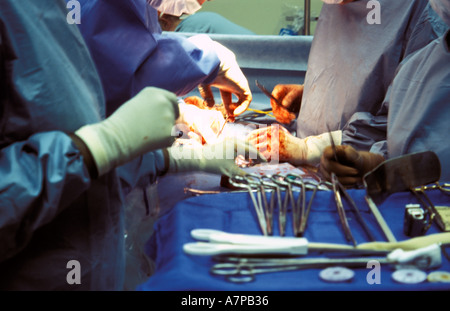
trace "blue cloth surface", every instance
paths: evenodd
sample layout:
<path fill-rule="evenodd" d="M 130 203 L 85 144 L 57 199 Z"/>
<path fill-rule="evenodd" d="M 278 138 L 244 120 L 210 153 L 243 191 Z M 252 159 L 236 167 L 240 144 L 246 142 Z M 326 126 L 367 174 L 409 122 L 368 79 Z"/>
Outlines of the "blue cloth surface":
<path fill-rule="evenodd" d="M 195 197 L 182 201 L 157 222 L 154 234 L 145 247 L 147 254 L 156 260 L 156 271 L 148 280 L 136 289 L 143 291 L 166 291 L 199 290 L 208 291 L 212 290 L 225 291 L 282 291 L 351 290 L 391 290 L 395 291 L 416 290 L 450 290 L 450 283 L 431 283 L 426 281 L 416 285 L 395 283 L 390 276 L 395 270 L 388 266 L 381 266 L 381 284 L 368 284 L 366 278 L 371 269 L 362 268 L 354 269 L 356 275 L 350 283 L 326 283 L 319 278 L 320 269 L 311 269 L 296 271 L 260 274 L 251 283 L 237 284 L 226 281 L 223 277 L 213 276 L 208 272 L 214 263 L 211 256 L 195 256 L 184 254 L 183 244 L 195 241 L 190 235 L 191 230 L 201 228 L 217 229 L 232 233 L 260 234 L 249 193 L 236 192 Z M 347 244 L 340 225 L 332 191 L 320 191 L 314 199 L 305 234 L 309 242 L 318 242 Z M 403 234 L 403 216 L 405 203 L 417 203 L 417 199 L 410 193 L 398 193 L 390 196 L 379 208 L 399 242 L 409 238 Z M 378 241 L 386 241 L 381 231 L 378 227 L 364 199 L 365 190 L 350 190 L 349 193 L 355 201 Z M 348 204 L 344 201 L 351 230 L 358 244 L 370 242 L 350 211 Z M 437 190 L 430 190 L 426 193 L 435 204 L 449 205 L 450 196 Z M 450 271 L 450 263 L 443 255 L 442 266 L 436 269 Z M 291 217 L 288 213 L 287 236 L 293 236 Z M 427 234 L 440 233 L 439 229 L 433 224 Z M 275 220 L 275 236 L 279 235 L 277 228 L 279 223 Z M 312 193 L 307 192 L 307 201 Z M 316 255 L 312 254 L 303 258 Z"/>

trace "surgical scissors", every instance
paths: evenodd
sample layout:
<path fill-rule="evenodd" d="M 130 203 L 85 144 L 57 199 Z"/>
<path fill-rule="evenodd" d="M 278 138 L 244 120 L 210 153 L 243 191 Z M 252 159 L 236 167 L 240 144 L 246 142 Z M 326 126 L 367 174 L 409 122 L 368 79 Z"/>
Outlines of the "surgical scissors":
<path fill-rule="evenodd" d="M 277 258 L 254 258 L 232 257 L 218 257 L 214 260 L 222 261 L 213 265 L 210 270 L 211 275 L 224 276 L 227 281 L 238 283 L 245 283 L 254 281 L 257 274 L 290 271 L 315 268 L 320 268 L 332 266 L 361 267 L 366 267 L 368 262 L 372 260 L 375 260 L 382 264 L 390 263 L 386 257 L 377 257 L 371 258 L 367 257 L 359 258 L 322 258 L 324 257 L 301 259 Z"/>

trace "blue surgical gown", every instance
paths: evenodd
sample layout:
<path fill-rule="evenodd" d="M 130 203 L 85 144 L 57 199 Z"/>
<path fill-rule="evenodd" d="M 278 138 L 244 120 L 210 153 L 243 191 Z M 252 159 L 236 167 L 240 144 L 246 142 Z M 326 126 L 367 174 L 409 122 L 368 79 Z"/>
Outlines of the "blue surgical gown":
<path fill-rule="evenodd" d="M 0 290 L 122 290 L 124 277 L 123 216 L 121 189 L 115 172 L 109 173 L 97 180 L 91 180 L 80 152 L 67 134 L 86 124 L 98 122 L 104 115 L 104 97 L 99 77 L 77 26 L 68 24 L 66 18 L 67 11 L 63 0 L 43 0 L 35 1 L 13 0 L 2 0 L 0 8 L 0 44 L 1 88 L 0 185 Z M 70 284 L 79 280 L 82 284 Z M 80 265 L 71 265 L 72 260 Z"/>
<path fill-rule="evenodd" d="M 300 112 L 297 121 L 297 136 L 302 138 L 312 135 L 317 135 L 328 131 L 328 127 L 332 130 L 339 130 L 343 128 L 355 112 L 368 112 L 375 114 L 379 110 L 397 67 L 404 58 L 411 35 L 427 4 L 428 0 L 380 0 L 381 18 L 380 24 L 371 24 L 367 22 L 367 17 L 372 10 L 368 4 L 368 0 L 362 0 L 343 5 L 334 5 L 324 4 L 321 11 L 309 57 Z"/>
<path fill-rule="evenodd" d="M 446 34 L 411 56 L 401 65 L 393 82 L 388 104 L 389 108 L 387 130 L 387 157 L 391 158 L 410 153 L 430 150 L 435 152 L 441 161 L 441 182 L 450 182 L 450 146 L 449 142 L 450 98 L 450 30 Z"/>
<path fill-rule="evenodd" d="M 214 80 L 219 69 L 220 61 L 215 53 L 210 50 L 201 50 L 184 37 L 176 34 L 162 34 L 158 20 L 157 11 L 144 0 L 122 0 L 118 1 L 104 0 L 79 0 L 81 7 L 81 23 L 78 25 L 91 53 L 101 80 L 106 99 L 106 116 L 110 115 L 122 104 L 131 98 L 146 86 L 152 86 L 161 88 L 171 91 L 180 96 L 186 95 L 201 83 L 208 83 Z M 127 192 L 137 187 L 145 187 L 155 182 L 157 178 L 167 170 L 162 150 L 158 150 L 144 155 L 119 168 L 118 173 L 122 184 Z"/>
<path fill-rule="evenodd" d="M 111 114 L 120 105 L 135 95 L 146 86 L 152 86 L 162 88 L 173 92 L 180 96 L 187 94 L 201 83 L 208 83 L 213 81 L 217 74 L 220 62 L 216 54 L 212 51 L 207 51 L 199 49 L 185 38 L 176 34 L 162 34 L 158 20 L 157 11 L 144 0 L 122 0 L 118 1 L 104 0 L 79 0 L 81 7 L 81 22 L 79 26 L 89 48 L 98 70 L 106 96 L 107 115 Z"/>
<path fill-rule="evenodd" d="M 381 106 L 379 110 L 374 114 L 364 111 L 358 111 L 352 116 L 342 131 L 342 144 L 350 145 L 359 150 L 368 150 L 385 155 L 386 147 L 383 142 L 386 140 L 387 130 L 388 103 L 391 87 L 390 85 L 385 97 L 385 101 Z M 408 57 L 428 44 L 443 35 L 446 31 L 448 27 L 447 25 L 432 8 L 431 5 L 428 4 L 413 30 L 411 37 L 406 47 L 405 55 Z"/>

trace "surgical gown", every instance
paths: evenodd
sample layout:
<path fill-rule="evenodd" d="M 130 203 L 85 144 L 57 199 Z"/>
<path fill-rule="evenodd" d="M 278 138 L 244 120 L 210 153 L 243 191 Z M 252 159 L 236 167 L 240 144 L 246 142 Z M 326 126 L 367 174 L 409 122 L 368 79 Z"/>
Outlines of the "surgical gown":
<path fill-rule="evenodd" d="M 152 86 L 162 88 L 173 92 L 180 96 L 187 94 L 200 84 L 212 82 L 217 74 L 220 62 L 215 52 L 208 50 L 201 50 L 184 37 L 176 34 L 162 34 L 158 20 L 157 11 L 144 0 L 123 0 L 119 1 L 101 0 L 79 0 L 81 11 L 81 23 L 78 25 L 91 53 L 101 79 L 106 99 L 106 116 L 110 115 L 122 104 L 131 98 L 146 86 Z M 118 169 L 120 179 L 127 193 L 138 187 L 145 187 L 155 182 L 157 178 L 167 170 L 162 151 L 158 150 L 146 154 L 142 157 L 138 158 Z"/>
<path fill-rule="evenodd" d="M 213 81 L 217 74 L 220 62 L 216 54 L 212 51 L 201 50 L 184 37 L 176 34 L 162 34 L 158 20 L 157 11 L 144 0 L 123 0 L 119 1 L 103 0 L 79 0 L 81 7 L 81 22 L 79 26 L 89 48 L 98 70 L 106 96 L 107 114 L 108 116 L 123 103 L 135 95 L 146 86 L 152 86 L 162 88 L 173 92 L 180 96 L 187 94 L 201 83 L 208 83 Z"/>
<path fill-rule="evenodd" d="M 123 217 L 121 191 L 115 171 L 95 180 L 91 180 L 80 152 L 67 134 L 86 124 L 98 122 L 104 115 L 104 98 L 99 78 L 79 30 L 75 25 L 69 25 L 66 19 L 67 9 L 63 0 L 42 0 L 36 1 L 2 0 L 0 8 L 1 123 L 0 152 L 0 290 L 122 290 L 124 276 Z"/>
<path fill-rule="evenodd" d="M 297 136 L 302 138 L 327 132 L 329 127 L 332 131 L 342 129 L 355 112 L 369 112 L 375 115 L 380 108 L 388 88 L 394 76 L 395 71 L 400 62 L 404 59 L 406 48 L 412 32 L 428 2 L 427 0 L 378 0 L 381 16 L 380 24 L 372 24 L 368 22 L 368 17 L 374 8 L 368 7 L 368 0 L 362 0 L 343 5 L 336 5 L 324 4 L 319 19 L 309 57 L 302 101 L 297 123 Z"/>
<path fill-rule="evenodd" d="M 387 157 L 391 158 L 414 152 L 418 152 L 431 150 L 435 152 L 441 161 L 441 182 L 450 182 L 450 146 L 448 138 L 449 133 L 450 107 L 450 30 L 446 35 L 434 41 L 426 47 L 413 55 L 401 65 L 393 83 L 388 105 L 389 109 L 387 132 Z"/>
<path fill-rule="evenodd" d="M 359 150 L 371 151 L 385 155 L 386 151 L 386 147 L 383 142 L 386 138 L 387 132 L 388 100 L 385 101 L 375 115 L 369 112 L 361 111 L 355 113 L 350 119 L 342 131 L 342 139 L 341 143 L 344 145 L 350 145 Z M 430 4 L 428 4 L 415 27 L 414 28 L 404 54 L 408 57 L 425 46 L 438 38 L 444 34 L 448 28 L 446 24 L 432 8 Z M 390 86 L 386 94 L 386 99 L 389 99 L 391 86 Z"/>

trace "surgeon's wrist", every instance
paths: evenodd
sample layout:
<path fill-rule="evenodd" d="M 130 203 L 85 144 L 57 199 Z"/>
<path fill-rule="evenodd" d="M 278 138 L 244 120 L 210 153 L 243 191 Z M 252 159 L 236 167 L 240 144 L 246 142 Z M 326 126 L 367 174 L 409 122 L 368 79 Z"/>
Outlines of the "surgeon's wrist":
<path fill-rule="evenodd" d="M 70 132 L 69 136 L 72 140 L 77 148 L 80 152 L 83 158 L 84 163 L 88 171 L 91 178 L 92 179 L 96 179 L 99 175 L 97 167 L 94 159 L 92 154 L 90 150 L 81 138 L 80 138 L 76 135 Z"/>

